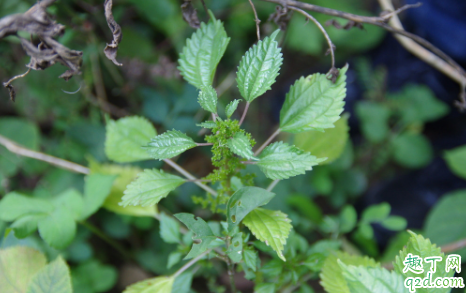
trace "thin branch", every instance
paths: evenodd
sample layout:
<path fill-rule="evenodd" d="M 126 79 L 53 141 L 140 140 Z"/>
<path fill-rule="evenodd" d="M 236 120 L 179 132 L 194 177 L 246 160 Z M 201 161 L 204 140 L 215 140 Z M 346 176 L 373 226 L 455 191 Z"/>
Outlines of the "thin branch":
<path fill-rule="evenodd" d="M 336 10 L 294 0 L 261 0 L 264 1 L 274 3 L 288 7 L 293 6 L 293 7 L 346 19 L 359 23 L 365 23 L 377 26 L 397 35 L 401 35 L 410 39 L 414 42 L 408 46 L 404 45 L 414 54 L 424 61 L 437 69 L 462 85 L 466 84 L 466 71 L 450 57 L 438 48 L 426 40 L 414 34 L 407 32 L 402 28 L 401 23 L 398 27 L 393 25 L 393 21 L 399 20 L 395 13 L 391 13 L 390 20 L 391 25 L 387 24 L 387 16 L 372 17 L 366 16 L 362 16 Z M 389 0 L 379 0 L 384 10 L 394 10 Z M 395 12 L 401 12 L 408 8 L 400 8 Z M 414 46 L 415 42 L 422 46 Z M 417 5 L 408 7 L 417 7 Z M 421 51 L 418 49 L 424 49 Z"/>
<path fill-rule="evenodd" d="M 248 100 L 246 104 L 241 118 L 239 122 L 240 127 L 244 121 L 245 118 L 249 108 L 250 104 L 250 103 Z"/>
<path fill-rule="evenodd" d="M 280 129 L 278 129 L 264 142 L 254 154 L 254 156 L 255 156 L 259 155 L 266 146 L 280 133 Z"/>
<path fill-rule="evenodd" d="M 335 47 L 330 38 L 324 27 L 312 16 L 308 13 L 304 11 L 303 10 L 292 6 L 288 6 L 289 9 L 299 12 L 307 18 L 314 22 L 314 23 L 320 30 L 326 39 L 329 47 L 329 51 L 331 55 L 331 60 L 332 64 L 331 69 L 335 68 L 335 58 L 334 51 Z"/>
<path fill-rule="evenodd" d="M 419 2 L 415 4 L 407 4 L 394 11 L 387 13 L 382 16 L 380 16 L 388 21 L 391 17 L 396 16 L 402 12 L 409 9 L 413 8 L 417 8 L 423 5 L 421 4 L 423 3 Z"/>
<path fill-rule="evenodd" d="M 172 275 L 173 278 L 175 278 L 188 269 L 209 253 L 212 251 L 209 249 L 193 259 L 187 263 Z"/>
<path fill-rule="evenodd" d="M 280 182 L 280 179 L 275 179 L 277 180 L 272 181 L 269 186 L 268 186 L 266 190 L 270 192 L 271 191 L 272 191 L 275 186 Z"/>
<path fill-rule="evenodd" d="M 453 252 L 466 247 L 466 238 L 465 238 L 455 242 L 441 246 L 441 248 L 442 252 L 447 253 Z"/>
<path fill-rule="evenodd" d="M 196 143 L 197 146 L 209 146 L 213 145 L 213 143 Z"/>
<path fill-rule="evenodd" d="M 208 186 L 202 183 L 197 181 L 198 179 L 192 175 L 180 166 L 173 161 L 169 159 L 164 159 L 165 164 L 166 163 L 183 175 L 188 179 L 193 180 L 193 183 L 197 185 L 201 188 L 208 192 L 214 196 L 217 196 L 217 192 Z"/>
<path fill-rule="evenodd" d="M 261 37 L 260 36 L 260 26 L 259 26 L 261 21 L 258 17 L 257 12 L 253 3 L 252 0 L 249 0 L 249 2 L 253 10 L 254 15 L 255 19 L 254 20 L 256 24 L 256 33 L 258 41 L 260 41 Z"/>
<path fill-rule="evenodd" d="M 74 163 L 55 157 L 39 152 L 26 148 L 7 138 L 1 135 L 0 136 L 0 144 L 6 147 L 10 152 L 23 156 L 43 161 L 61 168 L 74 172 L 84 174 L 89 174 L 89 169 L 85 167 L 78 164 Z"/>

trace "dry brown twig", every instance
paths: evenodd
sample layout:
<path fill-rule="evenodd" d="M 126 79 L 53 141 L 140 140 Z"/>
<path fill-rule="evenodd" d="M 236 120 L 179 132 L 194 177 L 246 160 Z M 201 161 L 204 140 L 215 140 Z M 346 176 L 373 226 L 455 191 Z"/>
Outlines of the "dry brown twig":
<path fill-rule="evenodd" d="M 261 21 L 258 17 L 258 15 L 254 5 L 252 1 L 253 0 L 248 0 L 252 8 L 254 15 L 255 19 L 254 19 L 256 26 L 256 30 L 257 40 L 259 41 L 261 39 L 260 34 L 260 25 Z"/>

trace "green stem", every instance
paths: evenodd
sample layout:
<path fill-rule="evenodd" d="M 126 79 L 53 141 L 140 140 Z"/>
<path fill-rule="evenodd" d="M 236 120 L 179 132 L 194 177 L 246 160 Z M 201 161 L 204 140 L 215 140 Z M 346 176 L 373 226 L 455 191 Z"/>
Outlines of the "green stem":
<path fill-rule="evenodd" d="M 229 257 L 227 257 L 228 275 L 229 275 L 231 290 L 232 293 L 236 293 L 237 292 L 236 289 L 234 277 L 234 265 L 231 261 Z M 227 247 L 227 251 L 231 243 L 230 242 L 231 237 L 227 237 L 226 241 Z"/>
<path fill-rule="evenodd" d="M 132 258 L 131 254 L 124 249 L 120 244 L 109 237 L 100 230 L 100 229 L 88 222 L 83 220 L 84 221 L 79 221 L 78 223 L 82 225 L 88 229 L 93 233 L 104 241 L 122 254 L 125 258 L 130 259 Z"/>

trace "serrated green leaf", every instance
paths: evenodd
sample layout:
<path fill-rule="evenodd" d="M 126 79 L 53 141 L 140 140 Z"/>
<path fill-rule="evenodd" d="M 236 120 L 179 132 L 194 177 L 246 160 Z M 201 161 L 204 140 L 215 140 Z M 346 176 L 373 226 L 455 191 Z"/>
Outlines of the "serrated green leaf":
<path fill-rule="evenodd" d="M 179 213 L 174 215 L 178 219 L 184 224 L 188 227 L 188 229 L 194 233 L 193 240 L 200 240 L 200 243 L 194 243 L 191 250 L 185 258 L 186 259 L 194 258 L 207 250 L 210 243 L 218 238 L 216 236 L 213 232 L 210 227 L 203 219 L 199 217 L 195 218 L 194 215 L 186 213 Z"/>
<path fill-rule="evenodd" d="M 383 104 L 370 101 L 361 101 L 356 104 L 355 110 L 358 117 L 361 123 L 360 126 L 363 134 L 366 139 L 373 143 L 379 143 L 383 141 L 388 135 L 390 130 L 388 122 L 391 115 L 390 108 Z"/>
<path fill-rule="evenodd" d="M 162 160 L 171 158 L 180 154 L 187 150 L 197 146 L 193 139 L 181 132 L 176 130 L 166 131 L 166 132 L 151 139 L 149 143 L 145 148 L 151 158 Z"/>
<path fill-rule="evenodd" d="M 391 141 L 392 153 L 394 158 L 396 162 L 402 166 L 409 168 L 420 168 L 425 166 L 430 163 L 433 157 L 433 151 L 429 141 L 424 135 L 418 134 L 402 133 L 396 137 Z"/>
<path fill-rule="evenodd" d="M 254 153 L 253 153 L 251 144 L 248 138 L 245 134 L 241 132 L 237 132 L 233 137 L 228 140 L 227 145 L 230 150 L 237 155 L 238 155 L 249 160 L 251 159 L 256 160 L 258 159 L 254 157 Z"/>
<path fill-rule="evenodd" d="M 405 267 L 404 262 L 406 257 L 410 254 L 418 256 L 424 260 L 425 257 L 440 256 L 443 260 L 436 262 L 436 272 L 432 274 L 432 281 L 439 277 L 452 277 L 456 270 L 451 270 L 447 274 L 446 269 L 446 257 L 439 247 L 434 244 L 432 244 L 430 240 L 425 238 L 421 235 L 417 235 L 411 231 L 407 231 L 412 235 L 409 241 L 400 252 L 393 263 L 394 267 L 394 271 L 400 274 L 405 278 L 410 277 L 418 277 L 423 278 L 427 277 L 430 270 L 431 264 L 427 262 L 422 262 L 423 266 L 424 272 L 417 274 L 409 270 L 403 273 Z M 417 288 L 416 293 L 445 293 L 450 292 L 451 288 Z"/>
<path fill-rule="evenodd" d="M 71 279 L 69 269 L 66 263 L 60 255 L 55 260 L 40 270 L 34 277 L 31 281 L 28 288 L 27 293 L 72 293 Z"/>
<path fill-rule="evenodd" d="M 275 39 L 280 30 L 276 30 L 270 37 L 266 37 L 248 50 L 241 60 L 238 70 L 236 79 L 241 96 L 247 101 L 251 102 L 256 98 L 272 88 L 270 87 L 275 81 L 283 61 L 281 50 L 275 40 Z"/>
<path fill-rule="evenodd" d="M 286 240 L 292 228 L 291 221 L 287 216 L 287 215 L 279 211 L 274 211 L 261 208 L 257 208 L 252 211 L 244 218 L 243 222 L 257 239 L 265 243 L 275 250 L 278 256 L 284 261 L 286 260 L 282 252 L 286 243 Z"/>
<path fill-rule="evenodd" d="M 444 195 L 436 204 L 429 213 L 425 221 L 424 228 L 425 236 L 438 245 L 445 245 L 466 238 L 466 230 L 464 225 L 464 221 L 458 219 L 463 219 L 466 206 L 466 189 L 461 190 L 455 191 Z M 462 249 L 455 252 L 463 257 L 466 257 L 466 249 Z"/>
<path fill-rule="evenodd" d="M 6 292 L 22 293 L 26 292 L 28 285 L 32 279 L 42 268 L 46 266 L 46 257 L 40 252 L 32 248 L 24 246 L 17 246 L 0 250 L 0 292 Z"/>
<path fill-rule="evenodd" d="M 238 105 L 240 101 L 240 100 L 235 99 L 226 106 L 225 111 L 227 118 L 230 118 L 236 110 Z"/>
<path fill-rule="evenodd" d="M 241 233 L 236 233 L 234 237 L 231 239 L 231 243 L 227 251 L 226 252 L 228 256 L 234 263 L 238 263 L 241 262 L 242 258 L 243 242 L 242 235 L 244 235 L 240 232 Z"/>
<path fill-rule="evenodd" d="M 389 216 L 391 209 L 390 205 L 388 203 L 384 202 L 385 203 L 382 203 L 370 206 L 364 210 L 361 217 L 361 221 L 367 223 L 375 222 L 379 222 L 385 219 Z"/>
<path fill-rule="evenodd" d="M 239 224 L 247 215 L 249 213 L 257 207 L 262 206 L 268 203 L 276 194 L 263 189 L 258 187 L 252 187 L 248 186 L 241 188 L 232 195 L 229 199 L 227 203 L 227 219 L 230 232 L 233 227 Z"/>
<path fill-rule="evenodd" d="M 180 235 L 180 229 L 179 225 L 177 221 L 171 217 L 167 216 L 164 212 L 160 216 L 160 235 L 163 240 L 168 243 L 180 243 L 181 240 Z"/>
<path fill-rule="evenodd" d="M 342 262 L 347 265 L 352 265 L 357 266 L 361 265 L 367 267 L 379 267 L 380 265 L 374 260 L 366 256 L 351 255 L 345 252 L 338 251 L 335 253 L 329 255 L 325 261 L 320 274 L 320 283 L 324 288 L 326 292 L 331 293 L 350 293 L 347 283 L 343 275 L 341 266 L 338 263 L 338 259 Z"/>
<path fill-rule="evenodd" d="M 113 183 L 110 193 L 103 204 L 104 208 L 115 213 L 139 217 L 153 217 L 157 212 L 156 206 L 149 206 L 145 207 L 135 206 L 131 206 L 123 207 L 119 205 L 124 194 L 125 189 L 143 170 L 137 167 L 105 164 L 100 164 L 95 161 L 91 160 L 89 166 L 91 174 L 95 173 L 111 175 L 116 175 L 117 177 Z"/>
<path fill-rule="evenodd" d="M 185 180 L 180 177 L 166 173 L 161 170 L 153 169 L 147 169 L 138 174 L 138 178 L 129 184 L 120 203 L 121 206 L 135 205 L 146 206 L 157 204 L 160 200 L 168 195 L 170 191 L 172 191 L 185 182 Z"/>
<path fill-rule="evenodd" d="M 258 255 L 256 250 L 254 249 L 245 248 L 243 251 L 243 254 L 244 264 L 253 271 L 256 272 L 257 268 L 257 263 Z"/>
<path fill-rule="evenodd" d="M 342 269 L 342 273 L 347 283 L 350 293 L 408 293 L 409 291 L 404 285 L 404 281 L 403 277 L 395 272 L 391 272 L 384 268 L 366 268 L 362 266 L 345 265 L 343 262 L 339 261 L 339 264 Z"/>
<path fill-rule="evenodd" d="M 357 221 L 357 215 L 356 211 L 353 206 L 349 205 L 346 205 L 342 210 L 339 217 L 340 217 L 340 232 L 345 233 L 347 233 L 354 229 L 356 225 Z"/>
<path fill-rule="evenodd" d="M 112 175 L 96 174 L 93 174 L 86 176 L 85 180 L 84 197 L 84 208 L 81 215 L 81 219 L 85 219 L 96 212 L 104 203 L 107 197 L 110 193 L 116 176 Z"/>
<path fill-rule="evenodd" d="M 178 61 L 180 65 L 178 68 L 186 81 L 199 89 L 210 86 L 211 87 L 217 65 L 222 57 L 230 40 L 227 36 L 221 21 L 212 17 L 208 24 L 202 23 L 200 27 L 187 41 Z"/>
<path fill-rule="evenodd" d="M 305 78 L 303 77 L 295 82 L 286 96 L 285 101 L 280 113 L 280 130 L 293 133 L 311 130 L 321 130 L 334 127 L 333 123 L 338 120 L 343 110 L 344 102 L 343 100 L 346 95 L 346 72 L 349 66 L 346 66 L 340 70 L 340 74 L 335 83 L 333 83 L 323 74 L 314 74 Z"/>
<path fill-rule="evenodd" d="M 305 152 L 294 146 L 291 146 L 283 142 L 275 142 L 266 147 L 260 155 L 259 160 L 257 164 L 263 173 L 270 179 L 285 179 L 305 173 L 305 171 L 312 170 L 312 167 L 325 160 L 325 158 L 317 158 L 309 153 Z"/>
<path fill-rule="evenodd" d="M 123 293 L 171 293 L 173 285 L 175 278 L 173 277 L 160 276 L 162 277 L 158 277 L 144 280 L 131 285 L 124 290 Z"/>
<path fill-rule="evenodd" d="M 52 247 L 58 249 L 62 249 L 68 246 L 73 240 L 75 236 L 76 232 L 76 224 L 75 220 L 70 212 L 66 209 L 56 209 L 50 214 L 45 218 L 41 220 L 38 224 L 38 229 L 41 237 Z"/>
<path fill-rule="evenodd" d="M 464 179 L 466 179 L 466 145 L 464 145 L 457 148 L 450 150 L 446 151 L 444 157 L 451 171 L 456 175 Z"/>
<path fill-rule="evenodd" d="M 343 152 L 349 137 L 348 115 L 343 115 L 335 124 L 334 128 L 327 129 L 325 132 L 315 131 L 309 131 L 298 133 L 293 136 L 293 142 L 295 146 L 320 158 L 326 157 L 328 159 L 322 162 L 322 164 L 329 164 L 338 158 Z"/>
<path fill-rule="evenodd" d="M 218 99 L 216 90 L 211 86 L 203 86 L 205 87 L 201 87 L 201 89 L 199 93 L 198 100 L 199 103 L 203 109 L 212 113 L 217 113 L 217 99 Z"/>
<path fill-rule="evenodd" d="M 380 223 L 384 228 L 394 231 L 398 231 L 406 229 L 407 223 L 406 219 L 400 216 L 390 216 L 388 217 Z"/>
<path fill-rule="evenodd" d="M 158 134 L 152 124 L 145 118 L 137 116 L 133 116 L 120 119 L 117 121 L 109 121 L 106 127 L 105 153 L 110 160 L 121 163 L 128 162 L 132 162 L 149 159 L 150 157 L 142 147 L 153 137 Z"/>
<path fill-rule="evenodd" d="M 196 126 L 202 127 L 207 129 L 211 129 L 216 127 L 217 126 L 216 122 L 212 121 L 206 121 L 199 124 L 196 124 Z"/>
<path fill-rule="evenodd" d="M 16 192 L 12 192 L 3 197 L 0 201 L 0 220 L 7 221 L 13 221 L 22 216 L 32 213 L 45 213 L 47 214 L 53 211 L 54 208 L 51 202 L 43 199 L 37 198 L 33 198 L 20 194 Z"/>

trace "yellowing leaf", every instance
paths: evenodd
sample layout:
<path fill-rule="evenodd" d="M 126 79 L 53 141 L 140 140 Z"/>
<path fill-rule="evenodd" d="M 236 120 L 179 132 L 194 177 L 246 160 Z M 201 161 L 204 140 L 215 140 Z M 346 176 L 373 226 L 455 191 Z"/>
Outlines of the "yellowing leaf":
<path fill-rule="evenodd" d="M 148 279 L 138 282 L 127 287 L 123 293 L 171 293 L 173 285 L 175 278 L 171 277 L 162 276 L 159 277 Z"/>
<path fill-rule="evenodd" d="M 286 260 L 282 252 L 287 239 L 292 228 L 291 221 L 287 216 L 287 215 L 279 211 L 268 210 L 261 208 L 257 208 L 252 211 L 244 218 L 243 222 L 249 229 L 256 238 L 263 242 L 264 242 L 277 252 L 277 255 L 285 262 Z"/>

